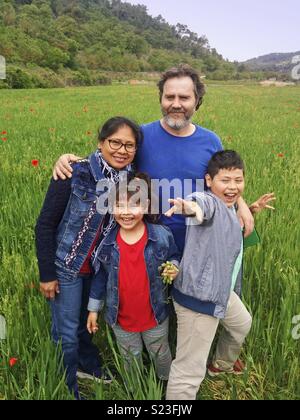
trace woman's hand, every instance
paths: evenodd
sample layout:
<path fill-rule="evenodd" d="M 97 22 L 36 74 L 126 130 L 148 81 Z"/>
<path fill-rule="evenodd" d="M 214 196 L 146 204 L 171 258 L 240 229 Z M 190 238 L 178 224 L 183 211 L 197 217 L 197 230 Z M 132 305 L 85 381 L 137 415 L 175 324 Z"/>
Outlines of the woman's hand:
<path fill-rule="evenodd" d="M 98 330 L 99 329 L 97 321 L 98 317 L 98 313 L 96 312 L 89 312 L 89 314 L 87 322 L 87 330 L 88 330 L 90 334 L 95 334 Z"/>
<path fill-rule="evenodd" d="M 57 280 L 55 280 L 53 281 L 44 283 L 40 283 L 40 291 L 45 298 L 47 299 L 51 299 L 51 300 L 55 299 L 56 295 L 60 293 L 59 288 L 59 284 Z"/>
<path fill-rule="evenodd" d="M 66 178 L 71 178 L 73 170 L 70 164 L 70 163 L 74 163 L 83 158 L 81 158 L 73 154 L 65 154 L 61 156 L 60 157 L 56 163 L 53 170 L 53 177 L 56 182 L 59 179 L 66 180 Z"/>
<path fill-rule="evenodd" d="M 260 212 L 265 209 L 268 209 L 275 210 L 275 208 L 267 204 L 270 203 L 272 201 L 276 200 L 275 194 L 273 193 L 267 193 L 269 194 L 265 194 L 258 199 L 258 200 L 251 204 L 251 205 L 249 208 L 252 214 L 256 214 Z"/>

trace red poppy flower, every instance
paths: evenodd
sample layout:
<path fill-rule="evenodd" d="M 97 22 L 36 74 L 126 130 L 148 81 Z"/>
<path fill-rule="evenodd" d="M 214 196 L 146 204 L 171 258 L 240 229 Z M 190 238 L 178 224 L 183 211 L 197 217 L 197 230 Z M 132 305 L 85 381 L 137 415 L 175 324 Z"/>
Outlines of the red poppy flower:
<path fill-rule="evenodd" d="M 31 164 L 33 165 L 31 166 L 37 167 L 39 165 L 39 161 L 37 160 L 32 160 Z"/>
<path fill-rule="evenodd" d="M 283 158 L 284 156 L 284 154 L 283 153 L 279 153 L 278 156 L 278 157 Z"/>
<path fill-rule="evenodd" d="M 6 135 L 7 134 L 7 130 L 6 132 L 5 130 L 1 132 L 1 135 Z"/>
<path fill-rule="evenodd" d="M 18 360 L 17 358 L 10 358 L 9 363 L 9 365 L 12 369 L 13 366 L 17 364 Z"/>
<path fill-rule="evenodd" d="M 7 141 L 7 138 L 1 138 L 2 141 Z"/>

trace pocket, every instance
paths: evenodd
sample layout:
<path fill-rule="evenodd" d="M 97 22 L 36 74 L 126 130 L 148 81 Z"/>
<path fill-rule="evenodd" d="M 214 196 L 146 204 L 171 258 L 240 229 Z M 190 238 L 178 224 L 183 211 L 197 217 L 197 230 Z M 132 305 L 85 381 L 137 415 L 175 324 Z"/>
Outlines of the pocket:
<path fill-rule="evenodd" d="M 109 264 L 111 260 L 111 254 L 107 253 L 103 253 L 98 256 L 98 260 L 102 263 L 107 264 Z"/>
<path fill-rule="evenodd" d="M 158 250 L 160 251 L 155 251 L 154 254 L 155 259 L 160 263 L 166 262 L 167 258 L 167 252 L 162 250 Z"/>
<path fill-rule="evenodd" d="M 70 209 L 71 213 L 77 214 L 83 216 L 87 215 L 94 201 L 95 202 L 97 198 L 97 197 L 96 193 L 88 190 L 85 188 L 79 186 L 75 186 L 72 192 Z"/>
<path fill-rule="evenodd" d="M 217 287 L 214 283 L 213 268 L 213 263 L 211 257 L 208 257 L 206 263 L 203 267 L 199 269 L 199 273 L 197 277 L 195 286 L 198 291 L 200 295 L 201 300 L 207 301 L 214 300 L 216 294 L 216 290 L 213 290 Z"/>

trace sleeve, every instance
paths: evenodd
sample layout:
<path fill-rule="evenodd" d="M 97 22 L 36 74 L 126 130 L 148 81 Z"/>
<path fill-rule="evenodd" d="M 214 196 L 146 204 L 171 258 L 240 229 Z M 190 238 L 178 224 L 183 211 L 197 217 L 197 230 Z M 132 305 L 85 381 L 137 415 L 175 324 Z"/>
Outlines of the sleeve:
<path fill-rule="evenodd" d="M 215 211 L 216 207 L 216 203 L 214 199 L 209 195 L 207 193 L 199 192 L 195 192 L 187 197 L 187 200 L 196 201 L 201 210 L 202 214 L 201 221 L 200 219 L 199 221 L 200 217 L 187 218 L 186 221 L 188 225 L 195 224 L 200 224 L 204 221 L 206 221 L 211 220 L 214 216 Z M 195 221 L 192 219 L 196 219 Z"/>
<path fill-rule="evenodd" d="M 98 272 L 93 276 L 91 287 L 89 300 L 88 307 L 88 311 L 93 312 L 98 312 L 103 309 L 106 295 L 106 288 L 108 277 L 108 275 L 104 268 L 102 263 Z"/>
<path fill-rule="evenodd" d="M 171 230 L 167 229 L 168 233 L 169 247 L 168 257 L 167 260 L 169 261 L 178 267 L 179 267 L 181 258 L 181 255 L 176 245 L 173 234 L 172 234 Z"/>
<path fill-rule="evenodd" d="M 41 282 L 48 282 L 56 280 L 56 268 L 55 264 L 56 248 L 56 236 L 57 228 L 62 219 L 71 194 L 71 179 L 54 181 L 52 178 L 42 208 L 35 227 L 36 249 Z"/>

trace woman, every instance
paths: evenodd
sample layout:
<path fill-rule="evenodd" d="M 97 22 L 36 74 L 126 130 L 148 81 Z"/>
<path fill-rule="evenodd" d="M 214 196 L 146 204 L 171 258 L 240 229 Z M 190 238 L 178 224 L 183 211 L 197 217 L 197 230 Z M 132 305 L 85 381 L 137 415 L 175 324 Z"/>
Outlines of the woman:
<path fill-rule="evenodd" d="M 114 226 L 114 217 L 101 209 L 98 213 L 97 202 L 104 191 L 96 187 L 99 182 L 107 181 L 111 184 L 117 184 L 120 180 L 121 176 L 132 171 L 132 163 L 143 136 L 139 127 L 130 120 L 123 117 L 116 117 L 107 121 L 100 131 L 98 149 L 87 158 L 73 165 L 73 179 L 54 181 L 52 178 L 36 227 L 36 244 L 41 283 L 41 292 L 50 302 L 52 317 L 52 335 L 54 342 L 62 344 L 64 366 L 67 374 L 67 385 L 76 398 L 80 399 L 76 377 L 89 375 L 105 380 L 101 367 L 101 362 L 98 352 L 97 347 L 92 344 L 92 338 L 86 328 L 88 314 L 87 309 L 92 273 L 90 261 L 95 248 Z M 78 368 L 82 371 L 78 375 Z"/>

